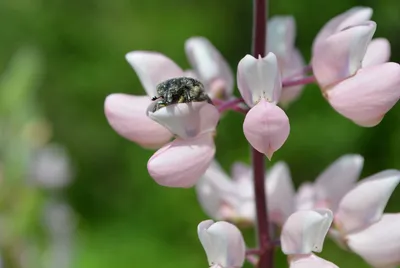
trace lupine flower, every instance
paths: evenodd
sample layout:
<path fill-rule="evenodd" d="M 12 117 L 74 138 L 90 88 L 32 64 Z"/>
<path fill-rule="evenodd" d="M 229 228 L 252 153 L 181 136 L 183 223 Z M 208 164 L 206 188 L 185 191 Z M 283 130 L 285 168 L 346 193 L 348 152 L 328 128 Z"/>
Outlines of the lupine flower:
<path fill-rule="evenodd" d="M 323 210 L 304 210 L 293 213 L 287 220 L 282 228 L 281 239 L 282 252 L 288 255 L 288 260 L 290 264 L 290 268 L 337 268 L 336 265 L 313 254 L 312 252 L 321 252 L 323 247 L 323 243 L 326 235 L 332 222 L 333 216 L 330 210 L 325 209 Z"/>
<path fill-rule="evenodd" d="M 350 10 L 334 18 L 324 26 L 314 41 L 312 63 L 314 74 L 327 100 L 337 112 L 361 126 L 369 127 L 377 125 L 388 111 L 394 106 L 400 97 L 400 65 L 392 62 L 386 63 L 390 55 L 390 45 L 386 39 L 378 39 L 372 40 L 376 27 L 376 23 L 368 20 L 372 14 L 372 9 L 359 7 Z"/>
<path fill-rule="evenodd" d="M 225 173 L 216 161 L 214 161 L 196 185 L 196 190 L 199 201 L 205 212 L 212 218 L 216 220 L 225 220 L 243 225 L 254 224 L 255 218 L 255 207 L 254 188 L 252 176 L 252 171 L 250 167 L 241 163 L 235 163 L 232 167 L 232 179 Z M 277 224 L 282 225 L 294 209 L 293 197 L 294 195 L 294 189 L 290 177 L 289 169 L 286 164 L 282 162 L 278 162 L 267 171 L 266 176 L 266 189 L 268 200 L 268 209 L 271 221 Z M 286 202 L 280 202 L 283 198 Z M 289 200 L 285 200 L 288 196 Z"/>
<path fill-rule="evenodd" d="M 198 235 L 201 243 L 206 253 L 209 265 L 212 268 L 239 268 L 243 266 L 245 258 L 245 249 L 246 251 L 244 240 L 240 231 L 235 225 L 223 221 L 217 222 L 210 220 L 202 221 L 198 226 Z"/>
<path fill-rule="evenodd" d="M 400 213 L 383 213 L 386 205 L 392 193 L 400 181 L 400 171 L 396 170 L 387 170 L 378 173 L 365 179 L 358 183 L 356 187 L 349 191 L 342 199 L 335 214 L 334 224 L 335 228 L 332 233 L 336 238 L 374 267 L 393 267 L 400 264 Z"/>
<path fill-rule="evenodd" d="M 237 81 L 239 90 L 246 104 L 251 108 L 246 115 L 243 126 L 244 133 L 248 141 L 255 149 L 264 154 L 270 159 L 275 151 L 279 149 L 285 142 L 289 134 L 290 130 L 289 119 L 283 110 L 276 105 L 279 100 L 282 88 L 280 74 L 277 59 L 273 53 L 269 53 L 266 57 L 257 59 L 247 54 L 238 64 Z"/>
<path fill-rule="evenodd" d="M 304 75 L 300 73 L 304 66 L 304 60 L 299 50 L 295 46 L 296 26 L 294 17 L 290 16 L 274 16 L 268 21 L 267 42 L 266 51 L 274 53 L 278 59 L 278 63 L 283 79 L 287 78 L 294 79 L 301 79 Z M 288 87 L 283 89 L 279 101 L 279 103 L 285 106 L 297 99 L 301 93 L 303 85 L 299 85 L 297 86 Z"/>
<path fill-rule="evenodd" d="M 203 37 L 191 37 L 185 43 L 185 50 L 189 61 L 194 70 L 194 74 L 205 86 L 207 92 L 211 99 L 228 99 L 232 96 L 234 83 L 234 79 L 232 71 L 230 67 L 219 51 L 215 48 L 209 40 Z"/>

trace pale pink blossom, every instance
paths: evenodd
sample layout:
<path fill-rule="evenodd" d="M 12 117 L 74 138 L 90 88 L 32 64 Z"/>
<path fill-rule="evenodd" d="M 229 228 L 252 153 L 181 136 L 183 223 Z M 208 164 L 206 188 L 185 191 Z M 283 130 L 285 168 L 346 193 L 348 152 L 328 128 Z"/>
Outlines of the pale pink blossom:
<path fill-rule="evenodd" d="M 209 267 L 216 268 L 239 268 L 243 266 L 245 259 L 245 243 L 242 235 L 239 229 L 233 224 L 223 221 L 215 222 L 211 220 L 207 220 L 200 223 L 197 228 L 200 241 L 206 253 L 208 261 Z"/>
<path fill-rule="evenodd" d="M 395 105 L 400 97 L 400 65 L 396 63 L 386 63 L 390 55 L 390 46 L 387 40 L 381 38 L 372 40 L 376 27 L 376 23 L 369 20 L 373 11 L 369 8 L 358 7 L 350 10 L 336 17 L 326 24 L 314 41 L 312 63 L 314 74 L 327 100 L 335 110 L 345 117 L 362 126 L 369 127 L 377 125 L 388 111 Z"/>
<path fill-rule="evenodd" d="M 246 138 L 255 149 L 264 154 L 270 159 L 275 151 L 276 151 L 285 143 L 290 131 L 289 119 L 283 110 L 276 105 L 280 98 L 282 87 L 279 69 L 276 56 L 270 52 L 266 57 L 257 59 L 247 54 L 238 64 L 237 81 L 239 90 L 246 104 L 251 108 L 246 115 L 243 127 Z"/>
<path fill-rule="evenodd" d="M 290 16 L 274 16 L 268 21 L 267 42 L 266 51 L 274 53 L 277 57 L 279 66 L 283 79 L 287 78 L 294 79 L 299 79 L 305 76 L 301 72 L 305 66 L 304 60 L 299 50 L 295 46 L 296 26 L 294 17 Z M 297 85 L 299 86 L 286 87 L 283 89 L 279 101 L 279 103 L 285 106 L 297 99 L 300 95 L 304 85 Z"/>
<path fill-rule="evenodd" d="M 221 54 L 213 45 L 209 40 L 203 37 L 191 37 L 185 43 L 185 50 L 189 61 L 194 71 L 194 75 L 204 84 L 205 88 L 211 99 L 228 99 L 232 97 L 234 83 L 234 79 L 232 71 L 229 65 Z"/>
<path fill-rule="evenodd" d="M 281 234 L 281 247 L 284 254 L 288 255 L 288 259 L 291 268 L 318 268 L 322 267 L 331 268 L 336 268 L 337 266 L 330 262 L 316 256 L 311 252 L 321 252 L 323 247 L 324 240 L 327 233 L 332 222 L 333 216 L 331 211 L 327 209 L 323 209 L 319 210 L 304 210 L 296 212 L 289 216 L 289 217 L 283 226 Z"/>

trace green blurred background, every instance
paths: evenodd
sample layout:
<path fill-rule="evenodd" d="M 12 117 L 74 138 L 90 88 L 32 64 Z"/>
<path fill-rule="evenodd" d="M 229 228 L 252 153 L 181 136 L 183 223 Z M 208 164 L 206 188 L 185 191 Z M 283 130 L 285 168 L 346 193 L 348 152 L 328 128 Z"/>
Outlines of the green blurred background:
<path fill-rule="evenodd" d="M 31 46 L 38 50 L 44 64 L 44 74 L 37 95 L 39 105 L 53 125 L 54 141 L 66 145 L 78 174 L 74 182 L 67 190 L 68 200 L 79 216 L 79 224 L 74 264 L 75 268 L 144 267 L 208 267 L 205 255 L 197 237 L 196 228 L 198 223 L 207 218 L 199 206 L 193 189 L 170 189 L 159 186 L 148 176 L 146 162 L 152 153 L 118 136 L 107 123 L 103 110 L 104 99 L 109 94 L 118 92 L 144 94 L 138 78 L 123 57 L 131 50 L 152 50 L 164 53 L 183 67 L 188 67 L 183 48 L 184 41 L 191 36 L 205 36 L 221 51 L 235 71 L 237 63 L 251 48 L 252 1 L 234 0 L 113 0 L 1 0 L 0 5 L 0 71 L 4 71 L 13 53 L 23 46 Z M 285 146 L 275 154 L 273 161 L 283 160 L 289 163 L 296 185 L 305 180 L 313 180 L 324 167 L 345 153 L 359 153 L 365 156 L 364 176 L 389 168 L 400 168 L 400 106 L 398 105 L 388 113 L 380 125 L 371 129 L 358 127 L 334 112 L 324 100 L 316 86 L 307 86 L 299 102 L 294 103 L 287 112 L 291 121 L 291 134 Z M 373 0 L 358 1 L 352 0 L 325 1 L 317 0 L 270 0 L 270 14 L 293 14 L 297 22 L 297 44 L 308 61 L 312 41 L 321 26 L 332 17 L 356 5 L 366 5 L 374 8 L 374 19 L 378 24 L 376 36 L 388 38 L 392 45 L 392 60 L 400 62 L 400 2 L 396 0 L 377 1 Z M 218 126 L 217 145 L 217 158 L 227 170 L 234 161 L 249 162 L 249 149 L 242 132 L 243 115 L 228 113 Z M 322 255 L 342 267 L 367 267 L 358 257 L 340 250 L 328 239 Z M 400 211 L 400 191 L 396 190 L 386 210 Z M 252 231 L 245 231 L 251 244 Z M 287 267 L 280 255 L 281 267 Z"/>

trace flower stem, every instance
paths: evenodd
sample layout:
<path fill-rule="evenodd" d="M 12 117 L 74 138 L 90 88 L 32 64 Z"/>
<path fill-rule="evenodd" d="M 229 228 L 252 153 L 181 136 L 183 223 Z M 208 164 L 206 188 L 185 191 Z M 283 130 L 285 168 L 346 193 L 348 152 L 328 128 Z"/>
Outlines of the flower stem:
<path fill-rule="evenodd" d="M 298 79 L 292 80 L 286 80 L 282 81 L 282 87 L 288 87 L 292 86 L 303 85 L 312 83 L 316 81 L 315 77 L 313 75 L 311 76 L 310 76 Z"/>
<path fill-rule="evenodd" d="M 241 98 L 237 98 L 221 103 L 218 107 L 218 111 L 221 113 L 225 111 L 226 110 L 235 108 L 237 105 L 243 102 L 243 99 Z"/>
<path fill-rule="evenodd" d="M 260 252 L 259 257 L 258 268 L 273 268 L 273 259 L 274 249 L 271 241 L 270 232 L 267 209 L 267 199 L 265 189 L 265 184 L 264 180 L 265 174 L 265 156 L 252 147 L 253 169 L 256 208 L 257 218 L 257 225 L 258 241 Z M 267 13 L 267 0 L 254 0 L 253 13 L 254 11 L 253 34 L 253 55 L 256 59 L 259 56 L 264 57 L 266 53 Z"/>

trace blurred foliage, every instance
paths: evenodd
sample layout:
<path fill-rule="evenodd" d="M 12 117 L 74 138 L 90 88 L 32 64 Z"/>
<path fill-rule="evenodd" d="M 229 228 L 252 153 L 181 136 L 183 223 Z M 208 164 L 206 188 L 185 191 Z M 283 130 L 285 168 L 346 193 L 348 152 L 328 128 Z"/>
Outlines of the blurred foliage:
<path fill-rule="evenodd" d="M 199 207 L 193 189 L 168 189 L 157 185 L 147 174 L 146 163 L 152 153 L 118 136 L 108 125 L 103 112 L 103 101 L 108 94 L 118 92 L 144 94 L 136 75 L 124 59 L 125 53 L 134 50 L 154 50 L 166 54 L 184 68 L 189 67 L 184 55 L 183 44 L 187 38 L 198 35 L 207 37 L 226 56 L 234 71 L 239 60 L 250 51 L 252 1 L 212 0 L 154 0 L 150 1 L 128 0 L 2 0 L 0 4 L 0 71 L 3 72 L 10 57 L 19 47 L 28 45 L 39 49 L 46 71 L 37 95 L 38 103 L 54 126 L 54 140 L 68 147 L 77 169 L 77 178 L 68 191 L 69 201 L 80 216 L 75 268 L 129 267 L 207 267 L 206 258 L 197 237 L 196 228 L 198 223 L 207 217 Z M 334 112 L 324 100 L 316 86 L 308 86 L 300 100 L 292 105 L 288 111 L 291 122 L 291 133 L 287 143 L 274 157 L 273 161 L 283 160 L 289 163 L 296 185 L 306 180 L 313 180 L 324 167 L 345 153 L 360 153 L 365 156 L 364 176 L 389 168 L 400 168 L 400 106 L 390 111 L 380 125 L 374 128 L 360 128 Z M 270 0 L 270 14 L 293 14 L 297 22 L 297 44 L 308 60 L 312 40 L 322 25 L 332 17 L 356 5 L 372 6 L 375 12 L 373 18 L 378 24 L 376 36 L 384 36 L 392 42 L 392 61 L 400 61 L 400 46 L 399 31 L 400 3 L 396 0 L 375 1 L 371 0 L 349 0 L 331 1 L 309 0 Z M 242 132 L 242 115 L 228 113 L 219 126 L 217 138 L 217 158 L 227 170 L 234 161 L 249 162 L 249 149 Z M 357 256 L 344 252 L 327 239 L 326 248 L 321 255 L 343 267 L 365 267 Z M 400 191 L 396 190 L 389 204 L 388 211 L 400 211 Z M 277 259 L 284 264 L 285 259 L 281 254 Z M 7 109 L 13 109 L 12 100 Z M 252 232 L 247 235 L 252 242 Z"/>

